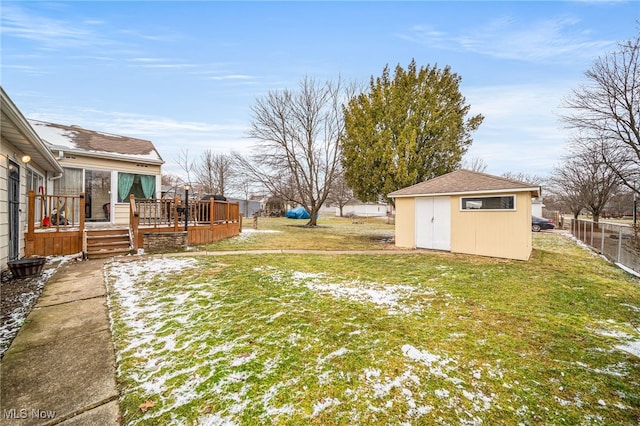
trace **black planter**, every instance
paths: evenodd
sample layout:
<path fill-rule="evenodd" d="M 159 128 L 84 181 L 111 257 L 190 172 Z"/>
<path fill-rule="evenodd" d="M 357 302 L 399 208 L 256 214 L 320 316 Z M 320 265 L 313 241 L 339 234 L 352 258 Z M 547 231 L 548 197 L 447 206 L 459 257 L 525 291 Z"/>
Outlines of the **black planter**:
<path fill-rule="evenodd" d="M 47 258 L 43 257 L 35 257 L 31 258 L 24 258 L 19 260 L 7 262 L 13 277 L 18 278 L 22 278 L 35 275 L 40 275 L 43 269 Z"/>

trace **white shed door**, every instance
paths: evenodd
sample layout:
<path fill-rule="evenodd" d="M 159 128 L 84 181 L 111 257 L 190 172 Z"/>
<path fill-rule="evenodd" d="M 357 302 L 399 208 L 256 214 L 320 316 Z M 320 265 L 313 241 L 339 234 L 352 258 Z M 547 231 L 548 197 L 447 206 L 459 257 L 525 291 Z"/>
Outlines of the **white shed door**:
<path fill-rule="evenodd" d="M 415 219 L 416 221 L 416 247 L 423 248 L 443 250 L 450 250 L 451 246 L 450 239 L 451 232 L 450 231 L 451 222 L 450 215 L 450 197 L 439 197 L 417 198 L 415 205 L 416 211 Z"/>

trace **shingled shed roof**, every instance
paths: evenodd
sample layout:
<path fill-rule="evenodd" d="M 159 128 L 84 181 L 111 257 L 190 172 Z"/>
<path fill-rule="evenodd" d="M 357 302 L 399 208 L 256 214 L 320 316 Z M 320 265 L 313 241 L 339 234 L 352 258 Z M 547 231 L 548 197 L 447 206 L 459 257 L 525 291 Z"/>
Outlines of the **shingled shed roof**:
<path fill-rule="evenodd" d="M 531 192 L 533 197 L 540 197 L 540 186 L 534 184 L 517 181 L 505 178 L 468 170 L 461 169 L 390 193 L 388 196 L 392 198 L 438 195 L 448 195 L 459 194 L 520 192 L 527 191 Z"/>
<path fill-rule="evenodd" d="M 73 153 L 80 155 L 85 155 L 129 161 L 157 164 L 163 164 L 164 162 L 151 141 L 89 130 L 76 126 L 69 126 L 33 120 L 28 121 L 42 140 L 48 145 L 50 149 Z"/>

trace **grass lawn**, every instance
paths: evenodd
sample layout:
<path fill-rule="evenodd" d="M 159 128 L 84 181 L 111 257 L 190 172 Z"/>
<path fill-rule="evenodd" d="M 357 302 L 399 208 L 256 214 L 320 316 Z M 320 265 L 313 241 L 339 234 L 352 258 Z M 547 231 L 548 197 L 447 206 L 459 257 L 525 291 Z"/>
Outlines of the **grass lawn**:
<path fill-rule="evenodd" d="M 304 227 L 308 220 L 298 220 L 283 218 L 259 218 L 257 230 L 251 227 L 251 219 L 244 219 L 242 232 L 239 237 L 223 240 L 199 248 L 206 250 L 261 250 L 265 249 L 278 250 L 293 249 L 306 250 L 396 250 L 391 241 L 394 236 L 394 224 L 388 222 L 386 218 L 360 218 L 352 219 L 332 217 L 320 217 L 318 222 L 319 226 L 312 228 Z"/>
<path fill-rule="evenodd" d="M 534 252 L 529 263 L 435 252 L 426 254 L 324 254 L 200 255 L 130 258 L 106 266 L 124 425 L 191 424 L 211 425 L 314 424 L 606 424 L 637 425 L 640 421 L 640 283 L 560 234 L 534 234 Z M 319 229 L 303 229 L 283 219 L 260 220 L 258 232 L 244 232 L 240 237 L 210 245 L 207 250 L 284 249 L 389 249 L 393 226 L 374 219 L 358 225 L 349 220 L 321 220 Z"/>

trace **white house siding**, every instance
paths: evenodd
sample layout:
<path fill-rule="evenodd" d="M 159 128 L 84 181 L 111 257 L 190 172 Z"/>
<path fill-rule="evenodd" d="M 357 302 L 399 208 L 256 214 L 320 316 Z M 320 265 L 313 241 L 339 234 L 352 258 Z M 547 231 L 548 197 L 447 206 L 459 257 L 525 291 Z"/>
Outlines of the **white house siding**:
<path fill-rule="evenodd" d="M 8 162 L 8 157 L 12 154 L 7 148 L 7 143 L 3 138 L 0 147 L 0 219 L 0 232 L 0 264 L 3 271 L 7 268 L 8 256 L 8 242 L 9 238 L 8 233 L 8 188 L 7 184 Z"/>
<path fill-rule="evenodd" d="M 387 206 L 383 204 L 355 204 L 353 205 L 345 205 L 343 208 L 343 216 L 349 216 L 351 215 L 361 217 L 387 217 Z M 340 216 L 340 208 L 336 206 L 335 210 L 336 216 Z"/>
<path fill-rule="evenodd" d="M 24 153 L 19 151 L 11 144 L 6 139 L 2 138 L 0 146 L 0 265 L 2 270 L 7 269 L 9 253 L 9 211 L 8 188 L 8 174 L 9 160 L 19 165 L 20 171 L 20 221 L 19 228 L 21 232 L 19 240 L 19 258 L 24 256 L 25 244 L 23 232 L 26 228 L 27 197 L 26 192 L 26 165 L 21 163 L 21 159 Z"/>

